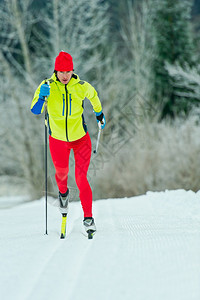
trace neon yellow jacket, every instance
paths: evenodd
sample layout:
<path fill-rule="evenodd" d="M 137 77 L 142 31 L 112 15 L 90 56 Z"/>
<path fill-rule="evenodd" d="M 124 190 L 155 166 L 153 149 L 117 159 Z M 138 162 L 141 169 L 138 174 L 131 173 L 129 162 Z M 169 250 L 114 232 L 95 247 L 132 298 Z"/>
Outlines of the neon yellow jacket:
<path fill-rule="evenodd" d="M 98 113 L 102 110 L 102 106 L 96 91 L 88 82 L 82 81 L 79 78 L 77 74 L 73 74 L 71 79 L 67 85 L 63 84 L 57 80 L 55 73 L 49 80 L 50 88 L 50 94 L 47 100 L 47 106 L 49 129 L 49 133 L 53 138 L 65 141 L 74 141 L 79 139 L 85 135 L 87 131 L 87 127 L 84 118 L 83 114 L 84 106 L 84 101 L 86 98 L 89 99 L 93 107 L 94 111 Z M 31 110 L 34 106 L 38 102 L 40 90 L 40 86 L 46 82 L 42 81 L 35 93 L 32 101 Z M 44 110 L 44 104 L 42 108 L 39 114 Z"/>

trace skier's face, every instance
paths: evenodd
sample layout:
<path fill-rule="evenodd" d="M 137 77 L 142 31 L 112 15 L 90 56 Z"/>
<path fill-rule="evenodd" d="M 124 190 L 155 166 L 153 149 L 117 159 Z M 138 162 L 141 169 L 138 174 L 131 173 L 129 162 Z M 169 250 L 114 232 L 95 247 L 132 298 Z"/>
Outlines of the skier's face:
<path fill-rule="evenodd" d="M 57 76 L 61 83 L 66 84 L 69 82 L 73 73 L 73 71 L 70 71 L 66 72 L 68 71 L 60 72 L 62 71 L 57 71 Z"/>

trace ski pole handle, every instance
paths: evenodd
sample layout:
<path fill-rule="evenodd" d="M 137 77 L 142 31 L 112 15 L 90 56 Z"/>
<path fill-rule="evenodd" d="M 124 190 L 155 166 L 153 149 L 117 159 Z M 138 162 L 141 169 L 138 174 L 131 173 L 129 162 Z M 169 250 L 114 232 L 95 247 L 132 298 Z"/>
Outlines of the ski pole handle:
<path fill-rule="evenodd" d="M 47 77 L 45 80 L 45 84 L 49 85 L 49 80 L 48 82 Z M 47 106 L 47 96 L 45 96 L 45 103 Z"/>

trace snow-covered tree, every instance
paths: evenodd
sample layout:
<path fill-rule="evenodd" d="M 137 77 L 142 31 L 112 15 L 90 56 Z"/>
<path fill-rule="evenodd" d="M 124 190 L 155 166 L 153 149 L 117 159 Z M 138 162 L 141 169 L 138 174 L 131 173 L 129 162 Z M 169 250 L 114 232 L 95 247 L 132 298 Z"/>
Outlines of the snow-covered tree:
<path fill-rule="evenodd" d="M 126 69 L 128 72 L 127 80 L 129 81 L 129 88 L 134 99 L 133 100 L 135 103 L 135 110 L 138 116 L 144 116 L 146 111 L 148 110 L 148 114 L 150 113 L 149 109 L 152 98 L 152 91 L 154 78 L 154 74 L 152 71 L 152 65 L 155 58 L 155 43 L 154 38 L 151 32 L 152 22 L 151 17 L 151 13 L 149 5 L 147 1 L 139 2 L 141 1 L 134 1 L 134 5 L 132 0 L 127 0 L 127 14 L 125 18 L 121 21 L 121 35 L 128 53 L 128 57 L 125 61 L 126 65 Z"/>
<path fill-rule="evenodd" d="M 165 67 L 165 62 L 172 64 L 178 63 L 182 64 L 186 62 L 191 64 L 194 52 L 193 46 L 191 25 L 190 21 L 191 9 L 191 1 L 187 0 L 165 0 L 161 1 L 157 0 L 150 0 L 150 4 L 152 8 L 153 20 L 153 31 L 155 35 L 157 56 L 154 65 L 155 78 L 154 95 L 156 101 L 163 101 L 163 116 L 169 114 L 173 116 L 174 114 L 174 106 L 176 102 L 176 95 L 175 90 L 170 80 L 170 77 Z M 181 109 L 180 105 L 178 109 Z"/>
<path fill-rule="evenodd" d="M 0 16 L 0 25 L 2 30 L 0 32 L 0 39 L 1 49 L 0 53 L 1 71 L 1 88 L 0 103 L 1 117 L 0 121 L 1 133 L 1 143 L 0 147 L 1 151 L 1 172 L 10 175 L 20 176 L 26 180 L 35 188 L 41 180 L 42 174 L 41 153 L 42 143 L 39 134 L 35 135 L 33 130 L 37 128 L 39 132 L 39 122 L 37 125 L 35 121 L 30 120 L 30 104 L 33 89 L 36 87 L 33 74 L 32 54 L 30 43 L 30 39 L 32 27 L 36 20 L 29 9 L 32 1 L 28 0 L 13 0 L 9 1 L 5 0 L 1 5 Z M 36 145 L 40 145 L 37 150 Z"/>
<path fill-rule="evenodd" d="M 21 76 L 30 85 L 34 86 L 34 82 L 33 78 L 34 73 L 32 52 L 30 40 L 31 40 L 32 30 L 35 24 L 39 21 L 39 17 L 35 17 L 33 12 L 30 8 L 31 6 L 32 0 L 5 0 L 0 6 L 0 42 L 2 54 L 8 62 L 10 68 Z"/>
<path fill-rule="evenodd" d="M 43 182 L 43 165 L 42 161 L 43 155 L 43 141 L 41 135 L 41 128 L 30 115 L 30 108 L 29 104 L 30 96 L 30 90 L 16 78 L 15 78 L 11 72 L 9 78 L 5 78 L 1 87 L 1 91 L 3 98 L 0 107 L 1 117 L 0 121 L 1 133 L 1 142 L 0 147 L 1 155 L 0 159 L 1 167 L 1 172 L 4 174 L 16 176 L 23 178 L 33 189 L 35 194 L 41 194 L 42 189 L 41 182 Z M 39 185 L 41 190 L 38 189 Z"/>
<path fill-rule="evenodd" d="M 184 67 L 178 64 L 173 65 L 167 64 L 166 63 L 166 68 L 170 75 L 173 79 L 173 85 L 177 88 L 176 93 L 179 97 L 184 98 L 186 99 L 187 103 L 193 106 L 195 100 L 198 104 L 200 100 L 200 65 L 199 65 L 192 67 L 188 66 L 190 65 L 185 65 Z"/>
<path fill-rule="evenodd" d="M 107 48 L 109 26 L 108 21 L 107 5 L 103 5 L 101 0 L 94 0 L 89 2 L 86 0 L 77 0 L 76 2 L 64 0 L 50 0 L 46 5 L 42 12 L 43 25 L 43 32 L 34 32 L 35 36 L 35 47 L 37 51 L 37 60 L 36 65 L 41 70 L 40 74 L 46 74 L 53 71 L 55 58 L 61 50 L 71 53 L 74 59 L 74 63 L 75 71 L 91 80 L 98 77 L 99 68 L 102 68 L 105 62 L 105 52 Z"/>

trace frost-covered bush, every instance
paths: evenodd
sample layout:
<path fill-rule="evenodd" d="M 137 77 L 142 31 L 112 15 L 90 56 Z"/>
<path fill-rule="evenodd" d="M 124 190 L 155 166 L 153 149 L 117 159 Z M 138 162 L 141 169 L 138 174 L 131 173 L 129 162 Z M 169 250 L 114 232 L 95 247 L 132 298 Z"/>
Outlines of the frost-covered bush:
<path fill-rule="evenodd" d="M 200 141 L 199 137 L 200 127 L 199 118 L 197 114 L 191 115 L 189 119 L 185 121 L 179 119 L 173 124 L 166 121 L 161 123 L 155 122 L 147 122 L 139 127 L 135 135 L 124 145 L 122 149 L 107 161 L 104 165 L 103 169 L 99 172 L 95 182 L 98 192 L 95 196 L 98 198 L 133 196 L 133 195 L 144 194 L 147 190 L 158 191 L 168 189 L 175 189 L 179 188 L 190 189 L 195 191 L 199 190 L 200 174 L 200 169 L 199 165 L 200 157 Z"/>

